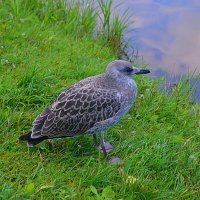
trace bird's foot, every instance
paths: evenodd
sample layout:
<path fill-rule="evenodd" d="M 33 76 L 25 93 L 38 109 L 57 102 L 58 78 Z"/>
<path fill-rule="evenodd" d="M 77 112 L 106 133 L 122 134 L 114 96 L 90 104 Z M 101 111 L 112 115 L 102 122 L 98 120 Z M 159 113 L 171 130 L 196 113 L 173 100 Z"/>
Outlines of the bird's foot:
<path fill-rule="evenodd" d="M 101 152 L 105 154 L 106 151 L 107 154 L 112 152 L 113 148 L 111 144 L 107 141 L 105 141 L 104 144 L 102 144 L 97 148 L 101 150 Z M 105 152 L 104 153 L 104 151 L 105 151 Z"/>

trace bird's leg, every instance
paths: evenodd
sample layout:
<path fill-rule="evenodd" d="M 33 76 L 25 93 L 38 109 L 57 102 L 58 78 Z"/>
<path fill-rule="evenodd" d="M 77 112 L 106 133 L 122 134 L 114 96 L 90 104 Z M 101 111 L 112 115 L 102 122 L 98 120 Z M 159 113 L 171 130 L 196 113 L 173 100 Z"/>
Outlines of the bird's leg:
<path fill-rule="evenodd" d="M 101 144 L 100 149 L 104 154 L 106 157 L 108 153 L 112 152 L 113 148 L 111 144 L 107 141 L 104 140 L 104 132 L 101 132 Z"/>
<path fill-rule="evenodd" d="M 93 134 L 93 140 L 96 148 L 98 148 L 98 145 L 97 138 L 96 134 Z"/>
<path fill-rule="evenodd" d="M 100 147 L 100 148 L 103 153 L 105 157 L 106 158 L 107 158 L 107 154 L 108 155 L 106 151 L 105 147 L 102 143 Z"/>
<path fill-rule="evenodd" d="M 107 163 L 110 164 L 119 165 L 121 162 L 119 158 L 117 157 L 113 157 L 109 159 L 107 157 L 108 153 L 110 153 L 111 152 L 113 148 L 111 144 L 108 142 L 104 140 L 104 132 L 101 132 L 101 145 L 98 147 L 104 155 Z M 97 138 L 96 134 L 93 134 L 93 138 L 95 145 L 96 147 L 97 145 Z"/>

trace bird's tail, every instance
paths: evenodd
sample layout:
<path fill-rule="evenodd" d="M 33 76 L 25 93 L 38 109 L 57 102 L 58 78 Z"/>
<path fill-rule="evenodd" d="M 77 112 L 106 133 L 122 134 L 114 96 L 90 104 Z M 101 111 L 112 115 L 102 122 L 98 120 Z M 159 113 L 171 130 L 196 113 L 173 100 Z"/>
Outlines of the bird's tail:
<path fill-rule="evenodd" d="M 36 145 L 46 139 L 49 139 L 45 136 L 38 138 L 31 138 L 31 133 L 33 132 L 29 132 L 29 133 L 23 135 L 19 137 L 19 141 L 27 141 L 28 146 L 31 147 L 35 146 Z"/>
<path fill-rule="evenodd" d="M 31 139 L 31 132 L 28 133 L 23 135 L 19 137 L 19 140 L 22 141 L 27 141 Z"/>

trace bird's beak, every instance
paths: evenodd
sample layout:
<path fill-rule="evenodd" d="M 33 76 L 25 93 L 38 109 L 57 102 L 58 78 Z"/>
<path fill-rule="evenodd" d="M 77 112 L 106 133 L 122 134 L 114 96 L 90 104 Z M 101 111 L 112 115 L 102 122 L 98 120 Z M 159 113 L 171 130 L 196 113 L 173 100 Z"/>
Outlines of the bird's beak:
<path fill-rule="evenodd" d="M 141 74 L 145 74 L 150 73 L 150 70 L 146 69 L 139 69 L 139 71 L 135 73 L 136 75 Z"/>

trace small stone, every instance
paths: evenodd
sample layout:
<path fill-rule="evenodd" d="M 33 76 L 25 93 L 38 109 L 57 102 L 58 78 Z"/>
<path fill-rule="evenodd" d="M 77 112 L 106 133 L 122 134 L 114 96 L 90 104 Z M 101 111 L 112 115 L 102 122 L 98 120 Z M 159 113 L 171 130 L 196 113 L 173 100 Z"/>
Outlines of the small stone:
<path fill-rule="evenodd" d="M 121 162 L 120 158 L 116 157 L 111 157 L 107 162 L 109 163 L 107 164 L 120 165 L 121 163 Z"/>

